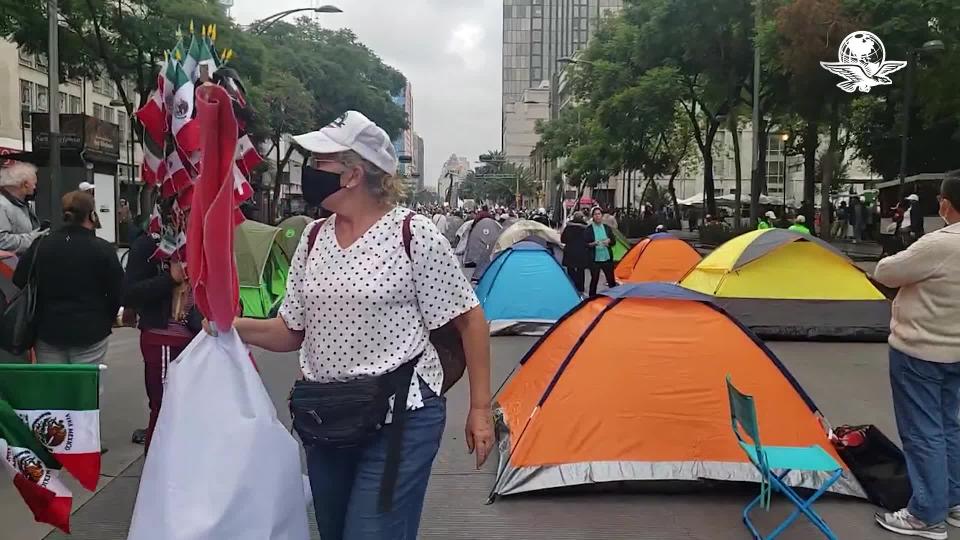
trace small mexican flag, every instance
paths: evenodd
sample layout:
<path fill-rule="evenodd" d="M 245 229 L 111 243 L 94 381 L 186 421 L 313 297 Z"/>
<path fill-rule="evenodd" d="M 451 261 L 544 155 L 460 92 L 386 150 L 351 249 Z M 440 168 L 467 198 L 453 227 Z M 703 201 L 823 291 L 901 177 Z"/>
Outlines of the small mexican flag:
<path fill-rule="evenodd" d="M 33 433 L 8 403 L 0 398 L 0 468 L 7 472 L 15 487 L 34 515 L 36 521 L 53 525 L 69 533 L 69 519 L 72 507 L 72 494 L 59 478 L 61 465 L 39 442 Z"/>
<path fill-rule="evenodd" d="M 199 127 L 194 118 L 194 85 L 184 68 L 177 64 L 175 66 L 174 81 L 175 89 L 173 98 L 172 117 L 171 127 L 178 147 L 185 152 L 189 153 L 199 149 L 200 145 Z"/>
<path fill-rule="evenodd" d="M 94 490 L 99 479 L 101 460 L 99 404 L 99 365 L 72 365 L 48 364 L 42 365 L 0 364 L 0 402 L 13 409 L 37 441 L 51 453 L 58 463 L 71 473 L 85 489 Z M 14 446 L 23 446 L 16 442 L 8 441 Z"/>

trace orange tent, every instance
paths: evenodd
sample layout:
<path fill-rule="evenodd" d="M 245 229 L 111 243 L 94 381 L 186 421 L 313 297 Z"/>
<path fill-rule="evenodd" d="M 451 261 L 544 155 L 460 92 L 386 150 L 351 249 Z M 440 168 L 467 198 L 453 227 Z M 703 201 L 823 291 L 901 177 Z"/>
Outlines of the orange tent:
<path fill-rule="evenodd" d="M 701 255 L 687 243 L 680 239 L 668 233 L 657 233 L 643 239 L 628 252 L 616 267 L 615 274 L 617 281 L 621 283 L 635 283 L 653 281 L 661 281 L 676 282 L 683 278 L 689 271 L 701 261 Z"/>
<path fill-rule="evenodd" d="M 760 475 L 744 454 L 732 432 L 725 378 L 729 374 L 742 390 L 755 396 L 764 446 L 820 446 L 842 463 L 828 439 L 816 406 L 770 350 L 705 296 L 672 284 L 646 283 L 620 286 L 582 303 L 557 323 L 522 360 L 519 369 L 497 398 L 496 406 L 501 458 L 494 496 L 594 483 L 657 480 L 718 480 L 760 482 Z M 793 473 L 785 479 L 789 485 L 817 489 L 828 473 Z M 831 491 L 862 497 L 866 496 L 848 469 Z"/>

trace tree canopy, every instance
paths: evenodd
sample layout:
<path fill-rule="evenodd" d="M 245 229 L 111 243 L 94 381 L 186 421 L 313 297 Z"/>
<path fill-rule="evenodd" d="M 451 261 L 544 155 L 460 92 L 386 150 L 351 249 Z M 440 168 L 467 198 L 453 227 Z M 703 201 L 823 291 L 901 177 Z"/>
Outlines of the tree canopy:
<path fill-rule="evenodd" d="M 403 74 L 385 64 L 349 30 L 326 30 L 309 18 L 301 18 L 293 24 L 282 22 L 273 25 L 261 34 L 242 28 L 229 18 L 218 0 L 60 0 L 59 7 L 62 20 L 59 35 L 60 67 L 63 78 L 82 77 L 108 78 L 116 84 L 129 112 L 136 102 L 135 96 L 126 95 L 124 82 L 131 84 L 142 103 L 155 86 L 158 67 L 166 52 L 175 46 L 178 31 L 188 34 L 191 27 L 216 24 L 218 49 L 231 48 L 237 53 L 231 63 L 251 92 L 251 105 L 256 114 L 250 131 L 264 138 L 277 130 L 278 123 L 291 125 L 291 130 L 322 127 L 350 108 L 360 110 L 395 137 L 407 124 L 404 111 L 392 101 L 391 95 L 399 92 L 405 84 Z M 46 0 L 0 0 L 0 35 L 10 39 L 29 52 L 43 55 L 48 47 Z M 298 113 L 310 113 L 294 119 L 292 114 L 282 118 L 271 112 L 268 101 L 295 89 L 300 98 L 308 97 L 311 103 L 296 108 Z M 291 78 L 301 83 L 294 89 Z"/>

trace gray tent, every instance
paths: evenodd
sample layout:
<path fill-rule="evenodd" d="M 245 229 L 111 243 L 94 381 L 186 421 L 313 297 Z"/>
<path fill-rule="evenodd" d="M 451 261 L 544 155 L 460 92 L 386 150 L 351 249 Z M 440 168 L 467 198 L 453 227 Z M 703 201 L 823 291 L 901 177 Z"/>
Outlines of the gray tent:
<path fill-rule="evenodd" d="M 445 235 L 452 247 L 456 247 L 457 239 L 457 232 L 463 224 L 464 220 L 456 215 L 449 215 L 447 218 L 447 227 L 445 233 Z"/>
<path fill-rule="evenodd" d="M 491 253 L 494 245 L 501 232 L 501 226 L 494 220 L 490 218 L 483 218 L 473 224 L 469 232 L 463 260 L 466 267 L 482 267 L 489 263 Z"/>

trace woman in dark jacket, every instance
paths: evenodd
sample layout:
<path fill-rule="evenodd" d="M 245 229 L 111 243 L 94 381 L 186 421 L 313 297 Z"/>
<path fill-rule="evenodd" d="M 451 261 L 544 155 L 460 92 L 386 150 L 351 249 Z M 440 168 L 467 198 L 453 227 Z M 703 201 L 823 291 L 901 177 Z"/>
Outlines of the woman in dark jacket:
<path fill-rule="evenodd" d="M 590 296 L 596 295 L 600 272 L 604 273 L 608 287 L 616 287 L 616 283 L 614 275 L 614 260 L 612 246 L 616 241 L 611 227 L 602 222 L 603 212 L 598 206 L 592 210 L 592 223 L 585 228 L 584 235 L 584 240 L 587 246 L 589 259 L 591 264 Z"/>
<path fill-rule="evenodd" d="M 573 214 L 572 220 L 568 222 L 561 235 L 561 241 L 564 246 L 562 263 L 578 292 L 583 293 L 585 282 L 585 271 L 589 264 L 588 251 L 584 234 L 586 227 L 582 213 L 578 211 Z"/>
<path fill-rule="evenodd" d="M 167 366 L 172 360 L 176 359 L 202 328 L 202 316 L 194 305 L 184 266 L 168 258 L 155 256 L 160 240 L 158 235 L 146 233 L 139 236 L 132 244 L 129 252 L 125 279 L 123 285 L 123 305 L 125 309 L 135 310 L 138 316 L 138 327 L 141 331 L 140 346 L 144 361 L 144 381 L 150 409 L 149 423 L 145 432 L 134 432 L 134 441 L 144 443 L 148 449 L 161 406 Z M 171 204 L 164 204 L 161 209 L 164 224 L 176 223 L 178 218 L 172 215 Z M 184 226 L 166 232 L 175 236 Z"/>
<path fill-rule="evenodd" d="M 93 196 L 87 193 L 75 191 L 62 196 L 64 226 L 52 233 L 38 238 L 21 258 L 13 277 L 13 283 L 22 288 L 33 273 L 37 289 L 36 319 L 37 339 L 35 350 L 38 363 L 100 363 L 106 355 L 110 335 L 119 310 L 123 271 L 113 245 L 95 235 L 95 229 L 100 227 Z"/>

